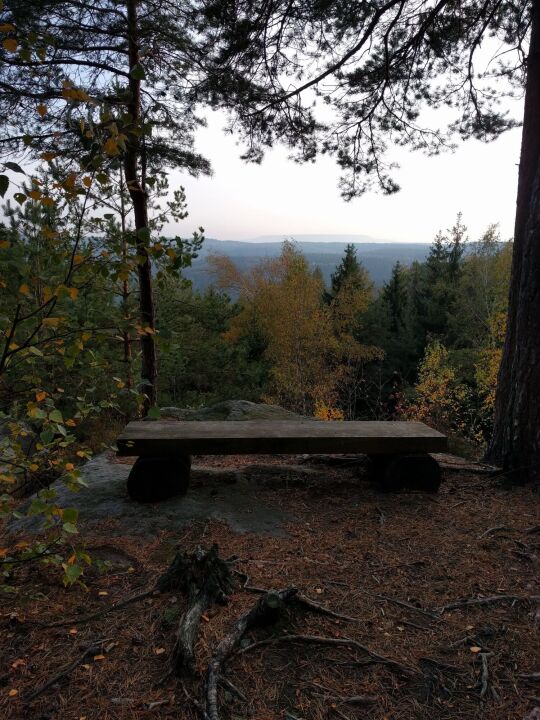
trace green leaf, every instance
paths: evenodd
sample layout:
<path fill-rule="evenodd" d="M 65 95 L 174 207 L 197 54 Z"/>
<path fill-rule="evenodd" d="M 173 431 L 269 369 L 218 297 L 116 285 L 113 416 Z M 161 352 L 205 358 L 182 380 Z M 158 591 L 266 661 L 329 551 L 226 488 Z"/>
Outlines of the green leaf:
<path fill-rule="evenodd" d="M 63 418 L 62 414 L 59 410 L 55 409 L 50 413 L 49 418 L 52 421 L 58 423 L 63 423 Z"/>
<path fill-rule="evenodd" d="M 62 517 L 66 524 L 73 524 L 73 525 L 77 522 L 78 518 L 78 510 L 74 508 L 65 508 L 63 511 Z"/>
<path fill-rule="evenodd" d="M 9 186 L 9 179 L 7 175 L 0 175 L 0 197 L 4 197 L 7 190 Z"/>
<path fill-rule="evenodd" d="M 69 522 L 64 522 L 62 526 L 63 530 L 67 533 L 71 534 L 75 534 L 79 533 L 77 528 L 73 523 Z"/>
<path fill-rule="evenodd" d="M 63 563 L 62 565 L 64 569 L 64 577 L 63 581 L 66 586 L 75 583 L 78 579 L 83 573 L 83 569 L 77 564 L 69 565 L 67 563 Z"/>
<path fill-rule="evenodd" d="M 146 76 L 145 77 L 145 72 L 143 67 L 142 65 L 138 63 L 132 69 L 130 73 L 130 75 L 133 79 L 140 80 L 144 80 Z"/>
<path fill-rule="evenodd" d="M 4 163 L 5 167 L 13 171 L 18 173 L 25 174 L 24 170 L 16 163 L 15 163 L 11 161 L 8 161 Z"/>
<path fill-rule="evenodd" d="M 155 407 L 150 408 L 148 412 L 147 417 L 154 419 L 158 419 L 161 417 L 161 413 L 159 407 L 153 406 Z"/>
<path fill-rule="evenodd" d="M 47 445 L 52 442 L 54 438 L 54 434 L 52 430 L 49 428 L 47 428 L 40 433 L 40 437 L 41 441 L 44 445 Z"/>

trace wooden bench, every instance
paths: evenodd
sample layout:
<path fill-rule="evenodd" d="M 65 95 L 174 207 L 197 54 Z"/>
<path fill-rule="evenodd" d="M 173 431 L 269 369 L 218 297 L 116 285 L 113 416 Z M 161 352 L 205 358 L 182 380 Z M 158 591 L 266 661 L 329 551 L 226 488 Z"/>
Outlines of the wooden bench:
<path fill-rule="evenodd" d="M 142 502 L 152 502 L 186 492 L 188 488 L 192 455 L 263 454 L 288 454 L 355 453 L 368 455 L 372 460 L 373 473 L 384 490 L 407 488 L 436 492 L 440 486 L 441 475 L 439 465 L 428 453 L 446 451 L 447 437 L 420 422 L 350 421 L 345 422 L 289 421 L 161 421 L 133 421 L 127 425 L 117 440 L 118 456 L 138 456 L 128 478 L 128 492 L 132 498 Z"/>

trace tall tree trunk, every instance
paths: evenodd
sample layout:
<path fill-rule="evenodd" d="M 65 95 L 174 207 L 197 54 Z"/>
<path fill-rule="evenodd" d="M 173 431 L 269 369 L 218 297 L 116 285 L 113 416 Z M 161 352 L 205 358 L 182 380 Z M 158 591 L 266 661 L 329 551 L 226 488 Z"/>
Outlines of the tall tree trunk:
<path fill-rule="evenodd" d="M 122 282 L 122 309 L 124 326 L 122 331 L 123 345 L 123 356 L 125 368 L 125 379 L 127 388 L 131 389 L 133 387 L 132 366 L 132 341 L 129 327 L 131 318 L 130 309 L 130 297 L 129 280 L 125 278 Z M 120 196 L 121 218 L 122 246 L 122 259 L 125 264 L 127 263 L 128 253 L 127 230 L 126 225 L 126 214 L 124 198 L 124 180 L 121 168 L 120 170 Z"/>
<path fill-rule="evenodd" d="M 141 372 L 145 401 L 143 407 L 144 415 L 157 401 L 157 362 L 154 336 L 155 330 L 155 318 L 152 287 L 151 264 L 146 245 L 149 237 L 148 220 L 148 200 L 142 173 L 138 173 L 138 165 L 141 159 L 141 146 L 138 135 L 129 133 L 124 160 L 124 173 L 129 194 L 133 205 L 138 255 L 145 260 L 138 264 L 140 312 L 142 330 L 141 339 L 141 347 L 142 363 Z M 135 68 L 140 68 L 138 33 L 137 0 L 126 0 L 128 27 L 127 25 L 130 77 L 129 82 L 130 98 L 126 108 L 132 117 L 132 122 L 135 129 L 142 128 L 141 105 L 141 86 L 140 75 Z"/>
<path fill-rule="evenodd" d="M 532 0 L 532 23 L 525 93 L 525 104 L 519 172 L 515 230 L 507 331 L 497 387 L 494 430 L 488 453 L 490 459 L 502 465 L 515 482 L 533 481 L 540 484 L 540 0 Z"/>

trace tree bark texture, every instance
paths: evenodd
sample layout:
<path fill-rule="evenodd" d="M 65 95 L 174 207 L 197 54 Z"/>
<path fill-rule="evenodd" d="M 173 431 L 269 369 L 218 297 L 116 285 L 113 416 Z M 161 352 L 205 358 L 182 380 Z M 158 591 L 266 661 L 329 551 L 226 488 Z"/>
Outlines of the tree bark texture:
<path fill-rule="evenodd" d="M 502 466 L 516 483 L 530 481 L 540 484 L 540 0 L 532 0 L 532 23 L 525 92 L 525 103 L 519 171 L 514 243 L 507 329 L 498 382 L 495 411 L 494 431 L 487 455 L 490 460 Z"/>
<path fill-rule="evenodd" d="M 124 172 L 129 194 L 133 205 L 135 228 L 137 235 L 137 254 L 144 259 L 138 266 L 140 318 L 142 328 L 141 339 L 141 354 L 142 358 L 141 369 L 142 389 L 145 394 L 143 409 L 144 414 L 157 403 L 157 360 L 154 336 L 155 328 L 155 319 L 152 286 L 151 264 L 146 245 L 148 232 L 148 199 L 142 176 L 138 168 L 141 158 L 141 146 L 138 135 L 129 133 L 124 160 Z M 130 98 L 126 108 L 132 117 L 132 124 L 135 129 L 140 129 L 142 124 L 141 103 L 141 82 L 133 71 L 140 64 L 138 34 L 137 0 L 126 0 L 128 22 L 127 26 L 130 76 L 129 81 Z"/>

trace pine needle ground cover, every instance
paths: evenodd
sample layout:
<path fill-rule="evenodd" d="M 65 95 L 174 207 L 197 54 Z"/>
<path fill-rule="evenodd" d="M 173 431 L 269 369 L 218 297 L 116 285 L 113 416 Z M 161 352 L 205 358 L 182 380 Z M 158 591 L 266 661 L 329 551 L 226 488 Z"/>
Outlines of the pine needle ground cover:
<path fill-rule="evenodd" d="M 230 720 L 245 718 L 416 720 L 475 718 L 484 720 L 521 719 L 538 704 L 540 560 L 539 503 L 531 488 L 505 489 L 498 478 L 449 471 L 438 495 L 408 494 L 383 495 L 342 467 L 328 466 L 326 482 L 309 487 L 258 488 L 257 503 L 277 505 L 295 517 L 278 537 L 235 533 L 224 523 L 213 520 L 192 522 L 180 534 L 164 532 L 150 539 L 116 535 L 113 520 L 89 531 L 81 524 L 81 538 L 92 556 L 109 562 L 101 573 L 91 567 L 82 586 L 63 589 L 52 569 L 22 565 L 17 572 L 19 594 L 2 598 L 0 625 L 0 717 L 12 720 L 133 720 L 212 717 L 212 712 Z M 166 571 L 177 551 L 189 553 L 216 545 L 236 581 L 226 604 L 213 603 L 202 615 L 194 646 L 194 668 L 180 678 L 170 669 L 176 633 L 190 599 L 178 591 L 153 592 L 157 580 Z M 277 619 L 247 630 L 227 659 L 219 678 L 216 709 L 205 705 L 209 663 L 238 620 L 258 603 L 264 590 L 295 588 L 308 603 L 287 606 Z M 227 468 L 249 462 L 284 462 L 279 458 L 198 458 L 209 465 Z M 140 595 L 138 599 L 110 611 L 110 607 Z"/>

